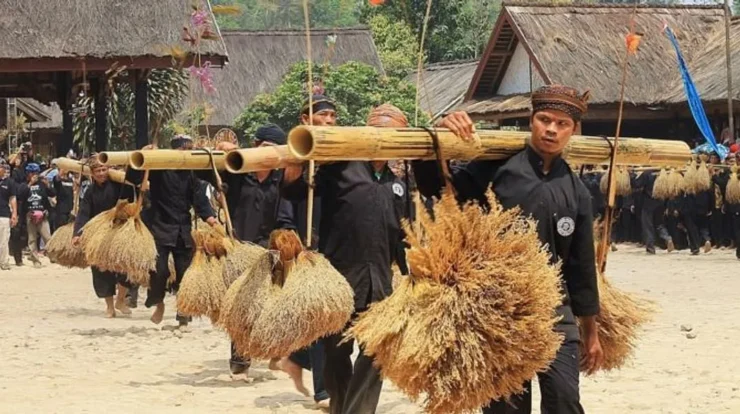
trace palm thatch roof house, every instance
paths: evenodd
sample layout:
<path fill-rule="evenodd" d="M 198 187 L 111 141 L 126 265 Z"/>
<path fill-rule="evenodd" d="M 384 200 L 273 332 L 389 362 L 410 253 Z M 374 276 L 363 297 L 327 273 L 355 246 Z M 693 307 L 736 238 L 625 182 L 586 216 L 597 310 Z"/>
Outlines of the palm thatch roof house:
<path fill-rule="evenodd" d="M 422 71 L 419 106 L 431 119 L 436 119 L 463 101 L 478 64 L 478 60 L 468 60 L 437 63 L 426 65 Z M 413 72 L 406 78 L 410 83 L 417 84 L 418 78 L 418 72 Z"/>
<path fill-rule="evenodd" d="M 45 0 L 0 0 L 0 9 L 3 13 L 0 23 L 0 38 L 5 40 L 0 52 L 0 97 L 16 97 L 33 98 L 44 103 L 58 102 L 63 114 L 63 135 L 56 148 L 56 154 L 64 154 L 72 145 L 72 120 L 70 110 L 73 90 L 77 92 L 82 84 L 89 87 L 100 107 L 104 106 L 109 68 L 125 66 L 137 90 L 137 143 L 147 143 L 148 120 L 146 116 L 146 77 L 148 69 L 173 67 L 176 48 L 185 51 L 185 56 L 180 56 L 185 66 L 190 65 L 195 57 L 188 44 L 183 39 L 183 28 L 190 24 L 193 0 L 138 0 L 116 1 L 82 0 L 51 1 Z M 197 0 L 200 10 L 212 24 L 217 40 L 200 42 L 200 62 L 208 62 L 217 67 L 223 66 L 227 59 L 225 46 L 219 34 L 208 0 Z M 96 115 L 98 149 L 105 144 L 105 110 Z"/>
<path fill-rule="evenodd" d="M 621 70 L 625 57 L 625 38 L 629 31 L 631 16 L 635 12 L 635 31 L 644 34 L 637 55 L 630 57 L 625 94 L 625 111 L 622 132 L 626 136 L 674 137 L 680 111 L 667 105 L 666 94 L 681 82 L 675 53 L 662 29 L 666 23 L 674 30 L 687 62 L 694 62 L 716 38 L 717 30 L 725 26 L 722 6 L 641 6 L 604 4 L 596 5 L 569 5 L 505 3 L 497 21 L 488 45 L 480 62 L 462 104 L 457 108 L 468 111 L 474 118 L 502 125 L 527 127 L 530 106 L 529 93 L 544 84 L 560 83 L 591 91 L 590 109 L 583 123 L 583 132 L 590 135 L 613 134 L 620 95 Z M 673 98 L 680 102 L 680 95 L 676 93 Z"/>
<path fill-rule="evenodd" d="M 215 94 L 204 98 L 214 105 L 214 111 L 207 123 L 215 128 L 232 126 L 234 120 L 257 95 L 271 92 L 280 84 L 283 77 L 292 65 L 307 59 L 306 35 L 304 30 L 248 31 L 222 31 L 222 33 L 229 55 L 229 63 L 225 68 L 214 75 Z M 382 65 L 369 30 L 361 28 L 327 30 L 311 30 L 312 59 L 315 63 L 328 62 L 335 66 L 351 61 L 364 63 L 383 71 Z M 203 97 L 191 97 L 197 100 Z"/>

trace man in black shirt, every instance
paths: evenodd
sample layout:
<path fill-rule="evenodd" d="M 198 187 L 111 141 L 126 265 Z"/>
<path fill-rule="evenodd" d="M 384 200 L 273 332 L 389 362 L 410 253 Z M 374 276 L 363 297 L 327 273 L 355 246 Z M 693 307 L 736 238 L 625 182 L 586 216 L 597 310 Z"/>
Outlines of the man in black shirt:
<path fill-rule="evenodd" d="M 115 207 L 120 198 L 132 199 L 131 188 L 128 186 L 110 181 L 108 177 L 108 167 L 98 162 L 96 156 L 90 157 L 93 183 L 89 187 L 80 203 L 79 211 L 74 224 L 74 236 L 72 240 L 72 245 L 78 245 L 82 229 L 89 220 L 101 213 Z M 106 316 L 112 318 L 116 316 L 116 308 L 124 315 L 132 314 L 125 301 L 127 291 L 132 286 L 125 275 L 101 270 L 94 266 L 91 266 L 94 290 L 98 298 L 103 298 L 107 305 Z"/>
<path fill-rule="evenodd" d="M 319 250 L 347 280 L 354 290 L 356 314 L 366 310 L 370 305 L 390 295 L 392 291 L 392 261 L 399 261 L 398 253 L 403 237 L 399 213 L 405 205 L 406 190 L 384 161 L 379 163 L 355 161 L 322 164 L 315 175 L 315 191 L 321 196 L 322 210 L 319 234 Z M 353 341 L 342 343 L 342 334 L 335 334 L 323 339 L 326 356 L 324 375 L 326 388 L 331 398 L 330 409 L 331 414 L 370 414 L 375 412 L 382 387 L 382 381 L 379 370 L 373 364 L 373 360 L 361 352 L 352 365 Z M 283 193 L 289 198 L 297 200 L 305 198 L 307 193 L 307 183 L 302 178 L 302 168 L 294 167 L 285 169 Z M 373 126 L 400 127 L 408 125 L 404 115 L 396 108 L 391 111 L 389 107 L 385 106 L 388 111 L 375 119 L 378 123 Z"/>
<path fill-rule="evenodd" d="M 280 183 L 282 179 L 282 170 L 271 170 L 245 174 L 231 174 L 227 172 L 222 172 L 223 181 L 227 187 L 226 194 L 229 211 L 234 229 L 235 237 L 242 241 L 254 243 L 267 248 L 271 232 L 276 229 L 295 229 L 293 218 L 293 207 L 291 203 L 280 196 Z M 253 143 L 255 147 L 279 145 L 284 145 L 286 141 L 286 134 L 278 125 L 268 124 L 257 129 Z M 233 341 L 231 347 L 230 367 L 232 374 L 241 374 L 246 372 L 250 365 L 250 359 L 242 357 L 237 353 Z M 217 150 L 228 151 L 236 149 L 237 145 L 227 142 L 218 143 Z"/>
<path fill-rule="evenodd" d="M 564 342 L 549 370 L 538 375 L 542 397 L 542 412 L 560 414 L 583 413 L 578 390 L 579 367 L 593 373 L 599 366 L 603 358 L 595 316 L 600 312 L 595 263 L 592 209 L 588 190 L 561 157 L 562 153 L 587 107 L 587 94 L 581 95 L 572 88 L 555 85 L 543 87 L 532 94 L 531 139 L 526 149 L 507 160 L 495 161 L 474 161 L 453 172 L 453 184 L 461 201 L 478 199 L 485 204 L 484 193 L 491 186 L 503 208 L 521 207 L 523 213 L 536 219 L 540 240 L 548 250 L 553 264 L 562 261 L 562 286 L 564 301 L 557 311 L 562 318 L 555 329 L 564 334 Z M 438 196 L 443 183 L 434 162 L 416 162 L 415 175 L 420 192 L 427 196 Z M 527 382 L 525 394 L 512 396 L 510 401 L 495 401 L 483 410 L 484 414 L 515 413 L 531 413 L 531 383 Z M 467 141 L 473 137 L 474 125 L 466 113 L 453 113 L 440 123 Z M 580 318 L 584 334 L 583 342 L 585 355 L 579 355 L 579 329 L 575 317 Z"/>
<path fill-rule="evenodd" d="M 53 179 L 53 186 L 57 197 L 57 203 L 55 207 L 55 217 L 53 233 L 58 228 L 69 223 L 71 214 L 74 206 L 74 180 L 70 173 L 60 169 L 58 173 Z"/>
<path fill-rule="evenodd" d="M 10 270 L 8 263 L 9 244 L 11 229 L 16 226 L 18 219 L 17 213 L 16 190 L 15 182 L 7 176 L 8 168 L 3 159 L 0 163 L 0 270 Z"/>
<path fill-rule="evenodd" d="M 54 190 L 39 178 L 40 168 L 38 164 L 32 163 L 28 163 L 25 168 L 27 175 L 28 183 L 20 186 L 17 193 L 17 197 L 21 204 L 21 217 L 25 219 L 28 239 L 28 247 L 30 251 L 29 257 L 36 267 L 42 267 L 41 263 L 38 257 L 38 237 L 40 236 L 44 243 L 48 243 L 51 236 L 49 222 L 49 214 L 55 195 Z"/>
<path fill-rule="evenodd" d="M 172 289 L 176 293 L 183 276 L 192 261 L 194 244 L 191 234 L 191 215 L 190 210 L 192 206 L 198 216 L 212 226 L 217 224 L 214 212 L 207 197 L 201 189 L 200 182 L 192 170 L 159 170 L 150 172 L 149 178 L 150 188 L 149 194 L 151 205 L 142 215 L 155 240 L 158 253 L 156 271 L 151 272 L 150 286 L 145 304 L 148 307 L 156 307 L 151 319 L 156 325 L 162 321 L 165 309 L 164 301 L 169 273 L 168 259 L 172 253 L 176 275 L 176 280 Z M 181 150 L 193 150 L 193 139 L 186 135 L 177 135 L 171 141 L 171 148 Z M 138 185 L 143 179 L 143 171 L 129 170 L 127 178 Z M 178 314 L 177 319 L 181 327 L 187 325 L 190 318 Z M 152 146 L 147 146 L 143 149 L 152 149 Z"/>

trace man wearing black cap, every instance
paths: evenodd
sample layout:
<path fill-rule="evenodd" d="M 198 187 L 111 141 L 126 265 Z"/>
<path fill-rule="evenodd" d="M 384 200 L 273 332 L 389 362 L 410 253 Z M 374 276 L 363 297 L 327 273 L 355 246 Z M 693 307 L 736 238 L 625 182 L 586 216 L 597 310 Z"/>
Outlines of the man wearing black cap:
<path fill-rule="evenodd" d="M 159 170 L 150 172 L 149 178 L 150 188 L 149 195 L 151 207 L 143 212 L 142 218 L 154 237 L 158 254 L 155 272 L 151 272 L 150 286 L 145 304 L 148 307 L 156 307 L 151 319 L 156 325 L 162 321 L 165 309 L 164 301 L 169 273 L 168 259 L 172 253 L 176 275 L 176 280 L 171 289 L 176 292 L 183 277 L 192 260 L 194 244 L 191 234 L 191 206 L 200 218 L 212 226 L 217 223 L 214 212 L 206 195 L 201 189 L 200 182 L 192 170 Z M 184 150 L 191 150 L 193 146 L 192 138 L 186 135 L 178 135 L 171 139 L 171 149 Z M 141 184 L 144 172 L 131 169 L 127 173 L 127 179 L 136 184 Z M 178 314 L 177 319 L 181 327 L 187 325 L 190 318 Z M 151 145 L 142 149 L 154 149 Z"/>
<path fill-rule="evenodd" d="M 599 312 L 599 299 L 596 276 L 592 210 L 589 192 L 563 159 L 562 154 L 587 108 L 588 93 L 582 95 L 572 88 L 556 85 L 541 87 L 532 94 L 531 139 L 527 148 L 507 160 L 493 161 L 474 161 L 453 172 L 453 184 L 461 200 L 478 200 L 485 205 L 485 193 L 491 186 L 502 206 L 507 209 L 520 206 L 522 214 L 536 218 L 539 237 L 550 253 L 552 264 L 562 261 L 562 274 L 564 301 L 557 311 L 561 318 L 555 329 L 564 334 L 564 341 L 549 369 L 538 376 L 542 397 L 542 413 L 573 414 L 583 413 L 579 395 L 579 368 L 593 374 L 604 358 L 599 340 L 596 316 Z M 419 191 L 426 196 L 439 196 L 443 183 L 435 162 L 415 162 L 414 167 Z M 525 393 L 511 397 L 510 401 L 495 401 L 482 410 L 484 414 L 519 414 L 531 412 L 531 382 L 525 385 Z M 465 112 L 458 112 L 447 117 L 440 124 L 467 141 L 473 137 L 475 130 L 473 123 Z M 575 317 L 580 317 L 584 335 L 582 339 L 585 354 L 581 355 L 579 348 L 579 329 Z"/>
<path fill-rule="evenodd" d="M 258 244 L 266 248 L 269 241 L 270 233 L 276 229 L 295 229 L 293 218 L 293 205 L 280 196 L 280 184 L 283 174 L 282 170 L 271 170 L 245 174 L 231 174 L 227 172 L 222 173 L 224 183 L 227 187 L 226 194 L 228 207 L 234 229 L 235 236 L 242 241 Z M 281 145 L 286 144 L 286 134 L 280 127 L 274 124 L 267 124 L 257 129 L 253 143 L 254 147 Z M 251 361 L 238 355 L 232 341 L 231 350 L 230 367 L 232 374 L 239 374 L 246 373 Z M 220 142 L 215 149 L 226 151 L 237 149 L 237 145 L 227 142 Z"/>

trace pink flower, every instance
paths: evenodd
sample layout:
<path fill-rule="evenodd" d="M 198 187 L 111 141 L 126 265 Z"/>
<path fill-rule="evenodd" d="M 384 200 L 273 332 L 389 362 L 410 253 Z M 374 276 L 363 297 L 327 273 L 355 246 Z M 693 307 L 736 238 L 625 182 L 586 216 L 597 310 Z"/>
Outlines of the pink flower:
<path fill-rule="evenodd" d="M 188 70 L 191 76 L 195 77 L 200 83 L 203 89 L 206 94 L 213 94 L 216 90 L 215 86 L 213 82 L 213 74 L 211 70 L 210 62 L 206 62 L 202 67 L 192 66 L 189 67 Z"/>
<path fill-rule="evenodd" d="M 209 22 L 208 19 L 208 13 L 202 10 L 195 10 L 191 15 L 191 24 L 196 28 L 201 29 L 207 26 Z"/>

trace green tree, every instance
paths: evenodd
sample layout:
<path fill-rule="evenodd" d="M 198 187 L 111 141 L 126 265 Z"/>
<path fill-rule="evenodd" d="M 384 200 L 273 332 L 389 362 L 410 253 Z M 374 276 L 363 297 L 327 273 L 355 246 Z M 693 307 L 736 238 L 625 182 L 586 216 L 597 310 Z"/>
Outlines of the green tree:
<path fill-rule="evenodd" d="M 350 62 L 337 67 L 315 65 L 313 72 L 317 83 L 320 76 L 327 95 L 336 101 L 339 125 L 364 125 L 368 114 L 372 107 L 384 103 L 390 103 L 402 109 L 412 121 L 415 102 L 415 89 L 413 85 L 397 78 L 383 76 L 374 68 L 364 63 Z M 277 124 L 286 131 L 297 125 L 301 108 L 307 96 L 306 85 L 308 78 L 306 63 L 298 63 L 292 67 L 274 93 L 259 95 L 242 113 L 234 122 L 234 128 L 244 132 L 244 137 L 251 137 L 256 129 L 265 123 L 272 122 Z"/>
<path fill-rule="evenodd" d="M 378 53 L 386 73 L 403 77 L 409 72 L 415 69 L 417 65 L 418 49 L 418 44 L 416 38 L 412 32 L 410 27 L 403 21 L 391 21 L 387 16 L 379 14 L 371 17 L 368 22 L 372 31 L 374 42 L 378 50 Z"/>
<path fill-rule="evenodd" d="M 165 127 L 175 116 L 180 110 L 188 92 L 188 79 L 183 71 L 175 69 L 160 69 L 151 71 L 147 79 L 148 86 L 149 132 L 150 137 L 158 137 L 160 145 L 168 139 Z M 135 95 L 130 82 L 115 82 L 110 90 L 106 108 L 107 114 L 107 121 L 108 149 L 113 150 L 131 150 L 135 145 Z M 94 149 L 95 136 L 95 126 L 94 119 L 95 107 L 93 98 L 86 96 L 78 99 L 74 106 L 74 118 L 73 129 L 75 142 L 83 152 L 91 153 Z M 118 76 L 126 76 L 125 71 Z"/>
<path fill-rule="evenodd" d="M 239 5 L 242 12 L 238 15 L 227 15 L 217 16 L 217 22 L 221 28 L 228 29 L 262 30 L 277 29 L 300 29 L 305 27 L 304 19 L 303 0 L 212 0 L 213 5 Z M 330 28 L 355 26 L 359 24 L 359 10 L 357 6 L 357 0 L 310 0 L 309 5 L 309 14 L 312 28 Z"/>

